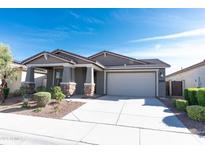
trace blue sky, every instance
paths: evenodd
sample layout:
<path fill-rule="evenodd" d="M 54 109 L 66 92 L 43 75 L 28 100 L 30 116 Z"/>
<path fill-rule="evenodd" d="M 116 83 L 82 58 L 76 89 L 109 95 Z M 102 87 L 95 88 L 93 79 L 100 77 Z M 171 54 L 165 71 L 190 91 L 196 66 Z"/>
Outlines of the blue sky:
<path fill-rule="evenodd" d="M 172 65 L 172 67 L 166 71 L 169 73 L 201 61 L 205 58 L 205 9 L 0 9 L 0 42 L 10 45 L 15 60 L 22 60 L 41 51 L 51 51 L 57 49 L 62 49 L 70 51 L 86 56 L 90 55 L 103 50 L 107 50 L 116 52 L 141 59 L 146 58 L 158 58 Z"/>

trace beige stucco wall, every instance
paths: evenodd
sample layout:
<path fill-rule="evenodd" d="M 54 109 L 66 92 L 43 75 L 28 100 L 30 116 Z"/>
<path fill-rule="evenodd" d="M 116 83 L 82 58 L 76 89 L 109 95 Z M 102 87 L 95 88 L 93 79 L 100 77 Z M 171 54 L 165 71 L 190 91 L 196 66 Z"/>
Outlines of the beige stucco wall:
<path fill-rule="evenodd" d="M 8 86 L 10 89 L 10 91 L 11 93 L 19 89 L 20 88 L 22 83 L 25 82 L 26 75 L 26 71 L 22 71 L 24 70 L 22 68 L 18 68 L 17 73 L 17 80 L 12 81 L 8 81 Z M 35 76 L 35 81 L 36 87 L 43 85 L 46 86 L 45 83 L 46 85 L 46 75 L 44 74 L 39 73 L 35 73 L 34 78 Z"/>
<path fill-rule="evenodd" d="M 168 77 L 166 77 L 166 81 L 183 81 L 184 79 L 184 88 L 197 87 L 200 85 L 202 86 L 200 87 L 205 87 L 205 66 L 203 66 L 196 68 L 179 74 L 178 74 Z M 199 79 L 200 77 L 200 81 L 199 83 Z"/>
<path fill-rule="evenodd" d="M 18 68 L 17 71 L 17 80 L 11 81 L 12 80 L 7 81 L 8 83 L 8 87 L 10 88 L 10 92 L 14 92 L 16 90 L 20 88 L 21 84 L 22 72 L 22 68 Z"/>

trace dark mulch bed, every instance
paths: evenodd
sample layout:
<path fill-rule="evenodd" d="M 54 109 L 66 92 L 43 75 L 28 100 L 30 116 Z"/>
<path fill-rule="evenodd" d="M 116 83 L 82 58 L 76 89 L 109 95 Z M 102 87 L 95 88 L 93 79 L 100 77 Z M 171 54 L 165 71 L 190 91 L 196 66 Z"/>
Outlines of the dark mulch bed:
<path fill-rule="evenodd" d="M 17 98 L 9 98 L 5 103 L 1 104 L 0 105 L 0 112 L 5 113 L 12 113 L 25 115 L 36 116 L 42 117 L 59 119 L 63 117 L 74 110 L 86 103 L 79 102 L 69 101 L 67 101 L 65 100 L 59 103 L 58 103 L 54 100 L 53 100 L 44 107 L 42 108 L 38 108 L 35 101 L 29 101 L 29 108 L 22 108 L 22 105 L 23 103 L 21 98 L 15 97 Z"/>
<path fill-rule="evenodd" d="M 201 122 L 195 121 L 190 119 L 185 112 L 178 111 L 174 106 L 173 107 L 172 100 L 176 98 L 166 98 L 164 99 L 160 99 L 172 112 L 176 115 L 189 130 L 194 134 L 199 134 L 197 135 L 205 136 L 205 122 Z"/>

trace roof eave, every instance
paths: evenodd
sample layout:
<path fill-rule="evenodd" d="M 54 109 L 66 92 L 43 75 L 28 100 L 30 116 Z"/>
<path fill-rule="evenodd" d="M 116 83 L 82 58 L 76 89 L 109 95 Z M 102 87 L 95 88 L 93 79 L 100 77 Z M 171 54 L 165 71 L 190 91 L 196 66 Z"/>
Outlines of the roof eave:
<path fill-rule="evenodd" d="M 99 52 L 95 54 L 88 57 L 90 59 L 98 56 L 99 55 L 106 53 L 110 54 L 114 56 L 119 57 L 130 60 L 135 61 L 142 64 L 146 64 L 148 63 L 141 60 L 136 59 L 131 57 L 126 56 L 112 52 L 108 51 L 102 51 L 100 52 Z"/>
<path fill-rule="evenodd" d="M 71 61 L 69 61 L 60 57 L 56 56 L 56 55 L 46 51 L 42 51 L 44 52 L 41 52 L 33 56 L 28 58 L 21 62 L 24 66 L 25 65 L 29 63 L 30 61 L 34 60 L 39 57 L 46 53 L 47 54 L 51 56 L 61 60 L 67 62 L 71 64 L 75 64 L 75 62 Z"/>
<path fill-rule="evenodd" d="M 193 65 L 185 68 L 181 70 L 177 71 L 166 76 L 166 77 L 170 77 L 174 75 L 175 75 L 186 72 L 193 69 L 203 66 L 205 66 L 205 60 L 201 62 Z"/>
<path fill-rule="evenodd" d="M 57 49 L 53 51 L 50 53 L 56 54 L 54 53 L 60 52 L 70 55 L 75 56 L 77 58 L 83 59 L 83 60 L 96 65 L 102 68 L 105 68 L 104 65 L 103 65 L 98 62 L 96 62 L 85 57 L 75 54 L 74 54 L 70 52 L 68 52 L 64 50 L 60 49 Z"/>

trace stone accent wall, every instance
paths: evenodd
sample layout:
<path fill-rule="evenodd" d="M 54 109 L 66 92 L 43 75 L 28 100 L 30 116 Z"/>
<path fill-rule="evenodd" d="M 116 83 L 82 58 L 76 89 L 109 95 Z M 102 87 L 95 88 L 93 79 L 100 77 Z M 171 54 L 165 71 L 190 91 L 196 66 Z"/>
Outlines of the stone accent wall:
<path fill-rule="evenodd" d="M 27 94 L 33 94 L 35 91 L 35 83 L 31 83 L 25 82 L 25 84 L 24 82 L 22 86 L 25 87 L 26 93 Z"/>
<path fill-rule="evenodd" d="M 84 95 L 87 96 L 93 96 L 94 94 L 95 88 L 95 84 L 87 83 L 85 83 L 84 86 Z"/>
<path fill-rule="evenodd" d="M 76 89 L 76 83 L 74 82 L 70 82 L 66 83 L 61 83 L 61 88 L 63 92 L 66 96 L 70 96 L 73 95 Z"/>

